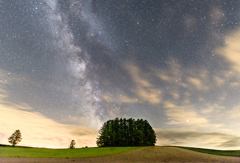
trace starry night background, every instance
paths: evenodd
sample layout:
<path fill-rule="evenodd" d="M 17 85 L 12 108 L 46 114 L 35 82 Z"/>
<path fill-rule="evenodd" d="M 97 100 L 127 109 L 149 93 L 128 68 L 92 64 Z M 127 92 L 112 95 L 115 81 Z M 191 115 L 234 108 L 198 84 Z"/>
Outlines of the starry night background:
<path fill-rule="evenodd" d="M 0 0 L 0 144 L 8 144 L 7 139 L 16 129 L 20 129 L 23 139 L 20 145 L 57 148 L 67 148 L 72 139 L 76 140 L 76 147 L 89 146 L 96 146 L 96 139 L 98 131 L 104 122 L 117 117 L 124 118 L 147 119 L 154 129 L 157 135 L 157 145 L 176 145 L 222 149 L 240 149 L 240 64 L 240 1 L 224 0 L 147 0 L 143 1 L 135 0 L 107 1 L 93 0 L 6 0 Z"/>

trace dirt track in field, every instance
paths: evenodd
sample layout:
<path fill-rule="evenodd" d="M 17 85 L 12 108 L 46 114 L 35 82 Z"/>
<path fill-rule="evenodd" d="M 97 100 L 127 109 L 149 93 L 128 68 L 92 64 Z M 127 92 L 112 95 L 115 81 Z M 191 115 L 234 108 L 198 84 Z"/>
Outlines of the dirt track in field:
<path fill-rule="evenodd" d="M 215 155 L 206 154 L 188 150 L 179 148 L 171 147 L 144 147 L 146 148 L 141 148 L 122 153 L 109 156 L 89 158 L 0 158 L 0 162 L 3 163 L 70 163 L 77 162 L 81 163 L 90 162 L 104 162 L 109 163 L 116 162 L 114 163 L 131 162 L 144 162 L 148 163 L 159 162 L 195 162 L 209 162 L 234 163 L 240 162 L 240 157 L 219 156 Z"/>

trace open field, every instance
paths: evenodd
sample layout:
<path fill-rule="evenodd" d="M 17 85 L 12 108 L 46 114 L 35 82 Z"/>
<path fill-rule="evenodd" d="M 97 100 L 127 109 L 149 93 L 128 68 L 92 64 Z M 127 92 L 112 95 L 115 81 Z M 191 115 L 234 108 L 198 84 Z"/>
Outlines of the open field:
<path fill-rule="evenodd" d="M 154 162 L 220 162 L 233 163 L 240 162 L 240 157 L 221 156 L 202 153 L 176 147 L 139 147 L 141 148 L 136 148 L 125 152 L 106 156 L 95 157 L 83 158 L 20 158 L 2 157 L 0 162 L 18 163 L 23 162 L 21 163 L 40 162 L 46 163 L 48 162 L 57 163 L 80 162 L 108 162 L 106 163 L 115 162 L 119 163 L 122 162 Z M 98 148 L 94 148 L 92 149 L 96 149 Z M 100 148 L 98 149 L 102 149 L 104 148 Z"/>
<path fill-rule="evenodd" d="M 86 148 L 66 149 L 56 149 L 40 148 L 36 148 L 16 147 L 0 147 L 0 157 L 26 157 L 45 158 L 67 158 L 91 157 L 104 156 L 108 155 L 115 154 L 131 150 L 137 148 L 135 147 L 116 147 L 90 148 Z"/>

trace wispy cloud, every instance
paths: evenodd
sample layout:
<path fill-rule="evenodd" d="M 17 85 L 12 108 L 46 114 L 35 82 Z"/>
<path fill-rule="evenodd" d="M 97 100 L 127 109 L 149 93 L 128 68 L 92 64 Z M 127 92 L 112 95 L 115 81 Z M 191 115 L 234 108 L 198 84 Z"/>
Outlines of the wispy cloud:
<path fill-rule="evenodd" d="M 164 106 L 167 110 L 166 111 L 166 115 L 172 119 L 173 121 L 169 123 L 173 124 L 182 125 L 198 127 L 202 127 L 208 125 L 208 120 L 205 118 L 201 117 L 195 112 L 191 106 L 186 107 L 188 106 L 180 107 L 182 106 L 177 106 L 174 104 L 169 102 L 165 102 L 164 105 Z"/>
<path fill-rule="evenodd" d="M 156 128 L 153 130 L 155 130 L 157 137 L 157 145 L 174 146 L 186 146 L 204 148 L 217 149 L 228 150 L 232 149 L 239 150 L 240 141 L 240 137 L 237 136 L 220 133 L 214 132 L 207 133 L 199 132 L 188 130 L 165 130 Z"/>
<path fill-rule="evenodd" d="M 16 109 L 15 106 L 0 104 L 0 113 L 1 111 L 0 120 L 1 125 L 0 128 L 0 132 L 2 135 L 0 138 L 0 142 L 4 144 L 8 144 L 8 138 L 16 129 L 20 129 L 23 138 L 20 144 L 22 145 L 40 147 L 63 148 L 67 148 L 71 140 L 73 139 L 77 141 L 76 147 L 89 146 L 96 146 L 95 140 L 96 140 L 97 133 L 96 129 L 85 127 L 70 125 L 62 124 L 48 118 L 37 112 L 31 111 L 25 111 L 28 109 L 22 110 Z M 25 108 L 27 106 L 22 106 L 23 107 Z"/>
<path fill-rule="evenodd" d="M 225 59 L 226 59 L 228 63 L 230 66 L 229 74 L 226 74 L 226 76 L 231 76 L 234 74 L 235 76 L 239 76 L 240 70 L 240 46 L 239 48 L 240 40 L 240 29 L 238 29 L 234 31 L 230 33 L 229 33 L 225 39 L 225 41 L 224 46 L 217 48 L 216 51 L 219 54 Z"/>
<path fill-rule="evenodd" d="M 142 100 L 148 102 L 152 104 L 159 104 L 161 101 L 161 95 L 154 85 L 149 81 L 149 78 L 152 76 L 145 73 L 138 67 L 131 64 L 125 63 L 124 66 L 126 70 L 130 75 L 134 83 L 134 85 L 133 92 L 134 92 L 136 96 L 138 96 L 140 101 Z"/>

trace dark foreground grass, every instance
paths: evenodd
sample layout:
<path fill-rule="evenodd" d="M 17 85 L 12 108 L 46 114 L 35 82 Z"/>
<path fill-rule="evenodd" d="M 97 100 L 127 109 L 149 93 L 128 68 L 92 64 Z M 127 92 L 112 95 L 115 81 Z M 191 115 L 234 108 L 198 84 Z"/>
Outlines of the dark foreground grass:
<path fill-rule="evenodd" d="M 181 147 L 177 146 L 176 147 L 190 150 L 204 153 L 217 155 L 226 156 L 233 156 L 240 157 L 240 150 L 226 150 L 228 151 L 220 150 L 207 149 L 199 148 L 185 147 Z"/>
<path fill-rule="evenodd" d="M 93 157 L 110 155 L 125 152 L 136 148 L 138 147 L 114 147 L 90 148 L 86 148 L 66 149 L 56 149 L 38 148 L 34 148 L 16 147 L 0 147 L 0 157 L 27 157 L 46 158 L 72 158 L 89 157 Z"/>

